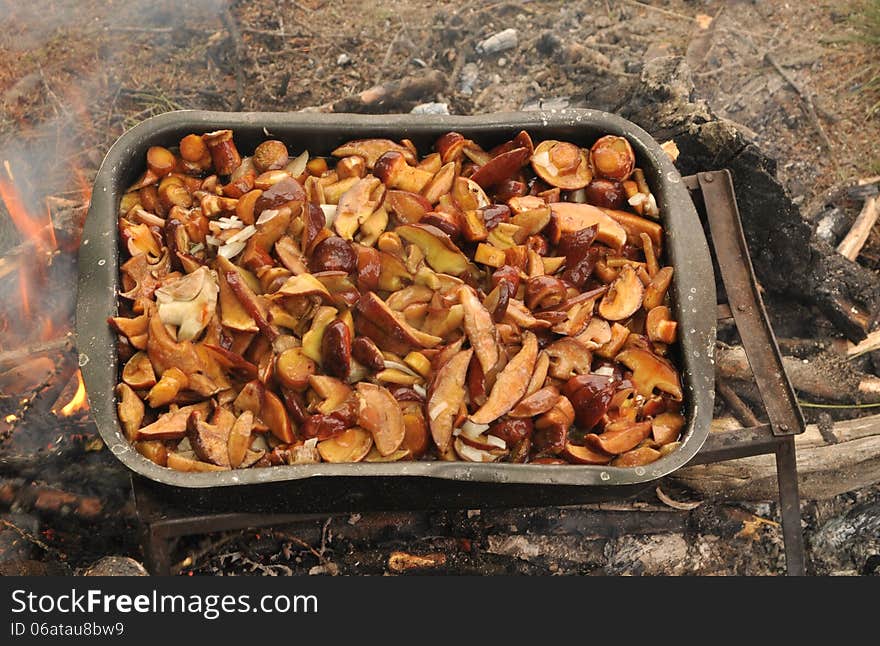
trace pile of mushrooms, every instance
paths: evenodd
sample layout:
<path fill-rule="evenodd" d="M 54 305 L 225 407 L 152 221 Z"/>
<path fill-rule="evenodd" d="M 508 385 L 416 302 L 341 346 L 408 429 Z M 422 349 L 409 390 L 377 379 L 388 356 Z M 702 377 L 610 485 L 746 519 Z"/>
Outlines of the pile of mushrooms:
<path fill-rule="evenodd" d="M 366 139 L 346 142 L 325 158 L 294 152 L 281 140 L 262 141 L 249 157 L 241 157 L 230 130 L 185 136 L 175 148 L 151 147 L 146 154 L 146 170 L 121 200 L 117 227 L 123 256 L 119 315 L 108 320 L 119 336 L 120 380 L 116 389 L 120 426 L 139 452 L 157 464 L 182 471 L 213 471 L 288 464 L 429 459 L 546 464 L 645 465 L 676 449 L 683 424 L 681 379 L 669 355 L 678 331 L 666 298 L 674 270 L 662 264 L 663 234 L 656 202 L 626 138 L 608 135 L 586 148 L 563 140 L 534 143 L 526 131 L 488 150 L 455 131 L 442 135 L 424 157 L 409 140 Z"/>

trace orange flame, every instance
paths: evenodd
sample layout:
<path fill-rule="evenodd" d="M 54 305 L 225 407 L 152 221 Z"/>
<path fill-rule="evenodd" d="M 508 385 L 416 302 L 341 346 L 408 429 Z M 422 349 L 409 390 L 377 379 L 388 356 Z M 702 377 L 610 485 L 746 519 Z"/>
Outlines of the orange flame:
<path fill-rule="evenodd" d="M 12 221 L 16 228 L 23 237 L 35 241 L 41 247 L 48 247 L 50 251 L 58 248 L 50 216 L 47 209 L 45 213 L 45 221 L 40 223 L 31 215 L 14 183 L 14 177 L 8 160 L 4 160 L 3 164 L 7 177 L 0 176 L 0 198 L 4 203 Z"/>
<path fill-rule="evenodd" d="M 77 373 L 78 384 L 77 389 L 71 401 L 61 408 L 60 414 L 65 417 L 69 417 L 82 410 L 88 410 L 88 403 L 84 384 L 81 371 L 77 369 Z"/>
<path fill-rule="evenodd" d="M 31 315 L 31 311 L 30 302 L 28 294 L 29 290 L 29 285 L 24 272 L 19 273 L 19 289 L 21 305 L 21 312 L 24 318 L 29 319 Z"/>

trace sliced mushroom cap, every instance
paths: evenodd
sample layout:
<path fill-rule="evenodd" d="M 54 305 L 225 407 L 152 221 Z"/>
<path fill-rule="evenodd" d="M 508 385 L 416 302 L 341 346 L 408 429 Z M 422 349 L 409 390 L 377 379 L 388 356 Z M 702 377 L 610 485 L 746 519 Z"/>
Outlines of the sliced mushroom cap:
<path fill-rule="evenodd" d="M 437 371 L 429 390 L 426 408 L 430 430 L 434 441 L 441 453 L 447 451 L 451 443 L 454 426 L 454 422 L 465 399 L 466 391 L 465 385 L 468 367 L 474 350 L 460 351 L 453 356 Z"/>
<path fill-rule="evenodd" d="M 641 442 L 647 438 L 651 432 L 651 421 L 637 422 L 624 421 L 616 428 L 607 427 L 601 435 L 589 434 L 585 436 L 585 445 L 595 451 L 616 455 L 626 452 L 634 448 Z"/>
<path fill-rule="evenodd" d="M 550 204 L 552 218 L 549 231 L 552 242 L 558 243 L 563 235 L 570 234 L 595 225 L 597 226 L 597 240 L 616 250 L 622 249 L 627 240 L 627 233 L 621 225 L 600 209 L 591 205 L 571 202 L 554 202 Z"/>
<path fill-rule="evenodd" d="M 498 362 L 499 357 L 497 332 L 491 315 L 480 302 L 470 287 L 462 285 L 458 291 L 459 297 L 464 313 L 463 323 L 465 331 L 480 363 L 484 374 L 490 372 Z"/>
<path fill-rule="evenodd" d="M 641 248 L 643 247 L 644 243 L 641 238 L 641 234 L 645 234 L 649 237 L 650 241 L 653 246 L 655 253 L 659 254 L 663 245 L 663 228 L 659 223 L 629 212 L 611 209 L 602 208 L 601 210 L 621 226 L 625 231 L 627 235 L 627 242 Z"/>
<path fill-rule="evenodd" d="M 322 441 L 318 443 L 317 449 L 322 459 L 327 462 L 334 463 L 359 462 L 368 455 L 373 445 L 373 440 L 370 433 L 359 427 L 352 427 L 333 437 Z"/>
<path fill-rule="evenodd" d="M 151 440 L 180 440 L 186 435 L 188 420 L 192 412 L 197 412 L 202 416 L 206 415 L 210 408 L 210 402 L 202 402 L 198 404 L 182 407 L 172 412 L 164 413 L 154 422 L 137 430 L 134 437 L 134 441 Z"/>
<path fill-rule="evenodd" d="M 118 415 L 123 427 L 123 431 L 126 437 L 129 441 L 133 440 L 138 429 L 140 428 L 144 418 L 145 408 L 143 402 L 137 395 L 131 387 L 124 383 L 119 383 L 115 390 L 118 398 L 117 409 Z"/>
<path fill-rule="evenodd" d="M 621 270 L 618 276 L 610 285 L 598 308 L 599 314 L 609 321 L 617 321 L 625 319 L 637 312 L 642 305 L 645 292 L 644 285 L 631 265 L 625 265 Z"/>
<path fill-rule="evenodd" d="M 403 415 L 398 403 L 386 388 L 365 382 L 357 384 L 357 393 L 359 398 L 358 423 L 371 433 L 376 447 L 382 456 L 389 456 L 399 449 L 405 438 L 405 424 Z"/>
<path fill-rule="evenodd" d="M 447 162 L 460 160 L 464 153 L 464 149 L 468 146 L 473 144 L 472 140 L 467 139 L 459 133 L 453 131 L 444 134 L 434 143 L 434 148 L 441 157 L 442 164 Z"/>
<path fill-rule="evenodd" d="M 612 462 L 612 466 L 623 467 L 628 467 L 643 466 L 651 463 L 659 459 L 663 454 L 659 451 L 649 446 L 639 446 L 616 457 Z"/>
<path fill-rule="evenodd" d="M 350 141 L 334 150 L 331 154 L 336 157 L 344 157 L 352 155 L 356 155 L 364 158 L 368 169 L 373 169 L 378 159 L 387 152 L 392 151 L 398 152 L 403 156 L 407 163 L 414 164 L 418 161 L 410 149 L 388 139 L 362 139 Z"/>
<path fill-rule="evenodd" d="M 631 347 L 624 350 L 617 355 L 616 360 L 625 365 L 634 372 L 631 379 L 640 395 L 650 397 L 656 389 L 671 395 L 676 401 L 681 401 L 683 394 L 678 374 L 671 364 L 666 360 L 642 348 Z"/>
<path fill-rule="evenodd" d="M 603 451 L 599 451 L 587 446 L 580 446 L 567 441 L 561 454 L 572 463 L 579 464 L 601 465 L 610 463 L 614 456 Z"/>
<path fill-rule="evenodd" d="M 552 140 L 547 140 L 540 143 L 535 149 L 531 159 L 532 167 L 538 176 L 550 185 L 566 190 L 573 190 L 582 188 L 591 182 L 592 175 L 587 151 L 583 150 L 571 143 Z"/>
<path fill-rule="evenodd" d="M 432 203 L 420 194 L 401 190 L 389 190 L 386 194 L 386 205 L 401 223 L 413 223 L 417 222 L 423 218 L 425 214 L 432 210 Z"/>
<path fill-rule="evenodd" d="M 440 337 L 424 333 L 406 322 L 402 315 L 392 311 L 382 299 L 372 292 L 368 292 L 360 300 L 357 305 L 357 309 L 360 315 L 357 320 L 356 324 L 361 335 L 371 338 L 379 347 L 394 352 L 399 351 L 402 346 L 405 352 L 414 348 L 422 348 L 435 347 L 443 341 Z"/>
<path fill-rule="evenodd" d="M 385 188 L 377 178 L 370 176 L 358 180 L 339 199 L 335 214 L 333 226 L 341 238 L 345 240 L 351 240 L 359 227 L 377 208 L 381 204 L 385 194 Z"/>
<path fill-rule="evenodd" d="M 396 229 L 397 235 L 420 248 L 429 266 L 436 271 L 454 276 L 458 276 L 467 272 L 470 266 L 468 259 L 455 244 L 448 235 L 436 227 L 424 224 L 401 225 Z"/>
<path fill-rule="evenodd" d="M 528 161 L 531 151 L 525 147 L 518 147 L 497 155 L 478 168 L 473 174 L 470 179 L 484 189 L 495 186 L 519 172 L 522 167 Z"/>
<path fill-rule="evenodd" d="M 656 416 L 652 421 L 652 434 L 655 442 L 660 445 L 665 445 L 676 441 L 685 423 L 685 418 L 679 413 L 665 412 Z"/>
<path fill-rule="evenodd" d="M 549 358 L 549 375 L 555 378 L 567 380 L 574 376 L 589 373 L 591 364 L 592 355 L 588 348 L 574 338 L 564 336 L 545 348 L 544 352 Z"/>
<path fill-rule="evenodd" d="M 155 385 L 157 380 L 153 366 L 146 352 L 140 351 L 134 354 L 126 363 L 123 369 L 122 376 L 122 381 L 132 388 L 140 390 L 150 388 Z"/>
<path fill-rule="evenodd" d="M 200 460 L 222 467 L 229 467 L 228 440 L 232 425 L 224 423 L 224 419 L 217 420 L 221 422 L 216 425 L 205 422 L 199 412 L 192 412 L 187 421 L 187 437 L 194 452 Z"/>
<path fill-rule="evenodd" d="M 651 341 L 670 344 L 675 341 L 677 333 L 677 322 L 673 320 L 670 309 L 665 306 L 658 306 L 653 308 L 648 312 L 646 320 L 646 329 L 648 336 Z"/>
<path fill-rule="evenodd" d="M 521 350 L 513 357 L 499 374 L 486 403 L 470 416 L 471 421 L 477 424 L 488 424 L 511 410 L 525 394 L 535 367 L 538 353 L 538 345 L 537 338 L 533 333 L 526 331 L 523 335 L 523 344 Z"/>
<path fill-rule="evenodd" d="M 597 175 L 609 179 L 624 180 L 632 174 L 635 166 L 635 155 L 631 146 L 626 138 L 613 135 L 607 135 L 597 140 L 592 146 L 590 155 L 593 168 Z"/>
<path fill-rule="evenodd" d="M 170 254 L 166 248 L 158 259 L 154 259 L 150 255 L 145 253 L 136 255 L 125 262 L 120 268 L 124 292 L 119 293 L 121 297 L 134 301 L 152 298 L 155 291 L 167 281 L 169 277 L 177 274 L 171 274 Z"/>
<path fill-rule="evenodd" d="M 296 298 L 316 296 L 320 298 L 326 303 L 333 303 L 333 299 L 331 294 L 322 282 L 311 273 L 304 273 L 298 275 L 292 276 L 286 280 L 282 286 L 277 290 L 276 295 Z"/>
<path fill-rule="evenodd" d="M 453 200 L 460 210 L 466 211 L 479 209 L 490 205 L 491 203 L 481 186 L 469 178 L 459 176 L 454 180 L 452 191 L 452 196 Z"/>

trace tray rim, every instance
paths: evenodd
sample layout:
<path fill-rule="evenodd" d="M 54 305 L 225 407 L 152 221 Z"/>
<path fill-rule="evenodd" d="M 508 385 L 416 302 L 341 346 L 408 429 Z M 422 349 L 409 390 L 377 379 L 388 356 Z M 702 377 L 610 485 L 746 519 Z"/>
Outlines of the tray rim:
<path fill-rule="evenodd" d="M 173 111 L 149 118 L 124 133 L 109 149 L 97 174 L 79 256 L 76 334 L 79 357 L 93 418 L 104 443 L 125 466 L 140 475 L 160 483 L 184 488 L 205 488 L 268 483 L 332 476 L 419 476 L 471 482 L 591 486 L 633 485 L 650 482 L 681 468 L 700 450 L 708 434 L 714 400 L 715 284 L 708 247 L 697 213 L 679 174 L 657 142 L 644 129 L 617 115 L 588 109 L 495 113 L 470 116 L 442 115 L 252 112 Z M 665 225 L 668 254 L 676 272 L 673 282 L 674 308 L 680 327 L 680 352 L 688 418 L 680 449 L 651 464 L 632 468 L 585 465 L 545 465 L 427 461 L 376 463 L 293 465 L 204 473 L 185 473 L 158 466 L 138 453 L 122 434 L 115 412 L 116 350 L 106 318 L 116 313 L 118 272 L 116 236 L 117 184 L 134 157 L 152 141 L 177 130 L 206 131 L 224 127 L 278 129 L 279 138 L 285 139 L 282 129 L 323 128 L 362 132 L 362 136 L 376 136 L 386 131 L 401 137 L 425 131 L 478 130 L 493 133 L 574 128 L 594 129 L 627 137 L 635 148 L 660 206 L 661 218 L 676 221 L 674 228 Z"/>

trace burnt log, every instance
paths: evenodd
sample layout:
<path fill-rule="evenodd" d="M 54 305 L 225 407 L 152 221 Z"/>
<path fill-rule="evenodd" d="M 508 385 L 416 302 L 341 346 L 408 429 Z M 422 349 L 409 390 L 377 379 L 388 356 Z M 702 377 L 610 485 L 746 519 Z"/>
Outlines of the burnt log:
<path fill-rule="evenodd" d="M 768 292 L 786 294 L 817 308 L 839 329 L 855 342 L 864 338 L 880 311 L 880 276 L 835 252 L 834 248 L 814 236 L 811 227 L 777 178 L 775 161 L 762 151 L 741 126 L 716 116 L 705 102 L 697 98 L 688 65 L 682 57 L 660 57 L 646 62 L 639 78 L 628 80 L 615 79 L 617 91 L 611 93 L 603 86 L 596 87 L 585 97 L 591 107 L 618 113 L 643 127 L 660 141 L 674 140 L 681 152 L 676 165 L 683 174 L 726 168 L 732 172 L 739 208 L 752 260 L 760 283 Z"/>
<path fill-rule="evenodd" d="M 795 438 L 800 495 L 803 500 L 826 500 L 838 495 L 871 486 L 880 481 L 880 416 L 871 416 L 837 422 L 823 433 L 819 424 L 809 424 L 805 432 Z M 775 457 L 769 454 L 716 463 L 686 467 L 675 472 L 670 478 L 702 495 L 729 500 L 774 500 L 777 495 L 777 479 Z M 724 420 L 717 420 L 719 428 Z"/>

